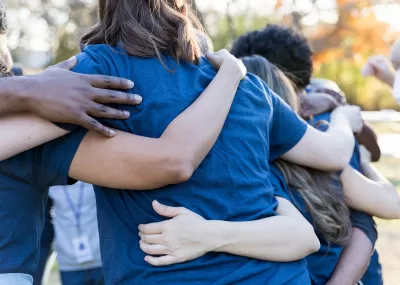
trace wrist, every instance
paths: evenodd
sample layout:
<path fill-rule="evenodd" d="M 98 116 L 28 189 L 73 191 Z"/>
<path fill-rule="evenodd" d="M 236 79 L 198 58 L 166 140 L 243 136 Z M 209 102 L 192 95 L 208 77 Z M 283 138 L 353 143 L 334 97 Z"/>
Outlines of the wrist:
<path fill-rule="evenodd" d="M 228 233 L 224 230 L 223 224 L 219 221 L 215 221 L 209 220 L 210 221 L 206 221 L 205 230 L 205 235 L 204 242 L 208 252 L 214 251 L 215 252 L 222 252 L 223 247 L 230 243 L 229 242 L 230 238 Z"/>
<path fill-rule="evenodd" d="M 246 75 L 247 71 L 242 61 L 237 59 L 236 58 L 232 56 L 232 57 L 224 61 L 220 69 L 223 72 L 229 75 L 229 78 L 231 78 L 235 80 L 235 82 L 239 83 Z"/>
<path fill-rule="evenodd" d="M 30 87 L 28 78 L 25 76 L 21 76 L 19 77 L 11 77 L 3 78 L 4 82 L 1 87 L 2 92 L 6 95 L 13 99 L 6 103 L 11 105 L 10 106 L 13 112 L 25 112 L 29 111 L 29 93 Z"/>

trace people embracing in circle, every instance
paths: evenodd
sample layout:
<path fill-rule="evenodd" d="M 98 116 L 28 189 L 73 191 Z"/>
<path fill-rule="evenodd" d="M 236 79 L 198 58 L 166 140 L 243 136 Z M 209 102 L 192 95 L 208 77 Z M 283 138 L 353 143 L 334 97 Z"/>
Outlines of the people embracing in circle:
<path fill-rule="evenodd" d="M 2 200 L 7 201 L 0 209 L 0 225 L 8 230 L 0 239 L 0 258 L 13 257 L 12 262 L 0 264 L 0 284 L 31 284 L 38 260 L 38 248 L 49 187 L 83 181 L 95 185 L 100 247 L 105 284 L 258 284 L 284 285 L 339 284 L 344 277 L 351 285 L 359 281 L 372 253 L 376 232 L 371 215 L 393 218 L 398 217 L 397 203 L 381 206 L 394 196 L 393 186 L 370 166 L 368 152 L 360 149 L 353 133 L 372 133 L 364 126 L 358 107 L 346 105 L 329 86 L 313 86 L 313 94 L 305 96 L 302 91 L 309 85 L 312 73 L 311 51 L 301 42 L 303 38 L 285 29 L 267 27 L 277 38 L 244 40 L 243 49 L 250 53 L 239 54 L 236 48 L 245 36 L 237 40 L 231 54 L 225 51 L 204 54 L 208 43 L 200 25 L 185 0 L 99 0 L 97 22 L 81 39 L 82 53 L 61 65 L 72 72 L 54 66 L 43 73 L 50 85 L 56 81 L 57 74 L 80 84 L 78 90 L 87 96 L 70 104 L 76 92 L 62 102 L 78 108 L 79 119 L 59 119 L 45 111 L 46 101 L 29 98 L 39 89 L 25 90 L 13 94 L 10 87 L 3 90 L 4 94 L 28 97 L 29 109 L 18 106 L 8 111 L 14 115 L 1 117 L 0 128 L 13 130 L 1 143 L 0 179 Z M 280 53 L 275 59 L 299 59 L 305 66 L 279 64 L 265 54 L 256 52 L 252 43 L 278 45 L 289 40 L 287 35 L 295 40 L 279 49 Z M 354 260 L 354 239 L 357 234 L 364 247 Z M 376 159 L 376 143 L 368 139 L 367 149 Z M 96 88 L 111 88 L 105 96 L 94 96 L 91 92 L 104 92 Z M 296 114 L 308 113 L 309 124 Z M 6 84 L 15 84 L 15 78 L 6 78 Z M 84 248 L 78 247 L 77 256 L 83 255 Z M 115 103 L 112 110 L 102 103 Z M 362 211 L 349 214 L 349 207 Z M 107 84 L 98 85 L 99 75 Z M 104 138 L 92 129 L 113 138 Z M 382 191 L 386 194 L 373 200 Z M 354 186 L 363 183 L 362 190 Z M 309 97 L 316 98 L 317 105 Z"/>

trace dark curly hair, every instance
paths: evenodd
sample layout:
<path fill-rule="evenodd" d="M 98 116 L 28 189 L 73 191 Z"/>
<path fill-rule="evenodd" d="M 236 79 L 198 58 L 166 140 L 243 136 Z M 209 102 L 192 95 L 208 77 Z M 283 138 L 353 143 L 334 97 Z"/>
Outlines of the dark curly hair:
<path fill-rule="evenodd" d="M 4 34 L 6 33 L 8 29 L 7 20 L 6 12 L 6 8 L 2 0 L 0 0 L 0 34 Z"/>
<path fill-rule="evenodd" d="M 297 90 L 303 90 L 310 82 L 313 70 L 312 51 L 306 38 L 292 29 L 273 24 L 269 24 L 264 29 L 253 31 L 241 36 L 234 41 L 231 52 L 235 57 L 243 57 L 256 54 L 264 57 L 270 62 L 280 68 L 294 83 Z"/>

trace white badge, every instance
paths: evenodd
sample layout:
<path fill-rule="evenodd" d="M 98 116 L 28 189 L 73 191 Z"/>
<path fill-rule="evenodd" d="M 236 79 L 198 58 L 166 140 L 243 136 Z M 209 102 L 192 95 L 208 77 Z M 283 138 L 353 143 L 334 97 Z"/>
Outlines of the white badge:
<path fill-rule="evenodd" d="M 73 239 L 73 245 L 77 262 L 80 263 L 85 263 L 94 260 L 91 248 L 90 247 L 89 241 L 88 237 L 84 235 L 85 236 L 80 236 Z"/>

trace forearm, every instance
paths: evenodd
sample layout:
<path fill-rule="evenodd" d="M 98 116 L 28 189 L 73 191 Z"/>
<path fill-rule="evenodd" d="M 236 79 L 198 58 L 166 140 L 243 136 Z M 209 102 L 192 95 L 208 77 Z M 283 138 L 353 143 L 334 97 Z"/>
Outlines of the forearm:
<path fill-rule="evenodd" d="M 230 64 L 236 64 L 232 62 L 222 66 L 217 75 L 207 88 L 192 105 L 172 121 L 159 139 L 147 138 L 125 133 L 118 132 L 118 136 L 107 140 L 92 132 L 88 133 L 81 144 L 70 168 L 69 174 L 72 178 L 89 183 L 112 188 L 122 189 L 151 190 L 171 184 L 181 183 L 189 179 L 194 171 L 208 153 L 215 142 L 222 128 L 228 113 L 241 78 L 237 67 Z M 130 144 L 130 148 L 125 147 Z"/>
<path fill-rule="evenodd" d="M 27 94 L 23 91 L 29 89 L 29 85 L 25 77 L 5 77 L 0 79 L 0 116 L 3 116 L 16 113 L 28 111 L 27 104 L 28 97 L 26 96 Z"/>
<path fill-rule="evenodd" d="M 353 228 L 352 237 L 350 242 L 344 249 L 341 255 L 338 263 L 327 285 L 354 285 L 361 279 L 365 272 L 368 267 L 371 257 L 373 250 L 373 245 L 364 232 L 357 228 Z"/>
<path fill-rule="evenodd" d="M 374 169 L 372 165 L 363 166 L 362 168 L 364 175 L 353 169 L 351 166 L 347 166 L 340 175 L 341 182 L 342 182 L 345 199 L 346 204 L 350 207 L 384 219 L 392 219 L 400 217 L 400 200 L 395 187 L 378 172 Z"/>
<path fill-rule="evenodd" d="M 256 221 L 241 222 L 210 221 L 204 234 L 216 252 L 225 252 L 236 255 L 245 256 L 252 258 L 280 262 L 287 262 L 297 260 L 303 258 L 319 249 L 319 243 L 311 225 L 300 222 L 295 218 L 283 216 L 275 216 Z"/>
<path fill-rule="evenodd" d="M 326 132 L 327 137 L 325 141 L 326 147 L 322 149 L 326 150 L 325 157 L 329 159 L 334 159 L 335 156 L 338 163 L 338 165 L 342 165 L 342 169 L 347 165 L 351 158 L 353 153 L 355 141 L 354 135 L 352 130 L 346 118 L 340 115 L 336 115 L 331 117 L 331 122 L 327 131 Z"/>
<path fill-rule="evenodd" d="M 231 106 L 233 99 L 242 76 L 238 71 L 237 63 L 232 61 L 228 61 L 221 66 L 218 73 L 214 79 L 196 101 L 174 120 L 170 124 L 160 138 L 167 149 L 175 150 L 177 155 L 181 156 L 189 162 L 194 171 L 211 149 L 218 137 L 221 131 Z"/>
<path fill-rule="evenodd" d="M 4 117 L 0 117 L 0 133 L 2 133 L 2 138 L 0 141 L 0 161 L 32 148 L 66 134 L 68 132 L 61 129 L 51 123 L 32 114 L 26 113 L 24 114 L 12 115 Z"/>

